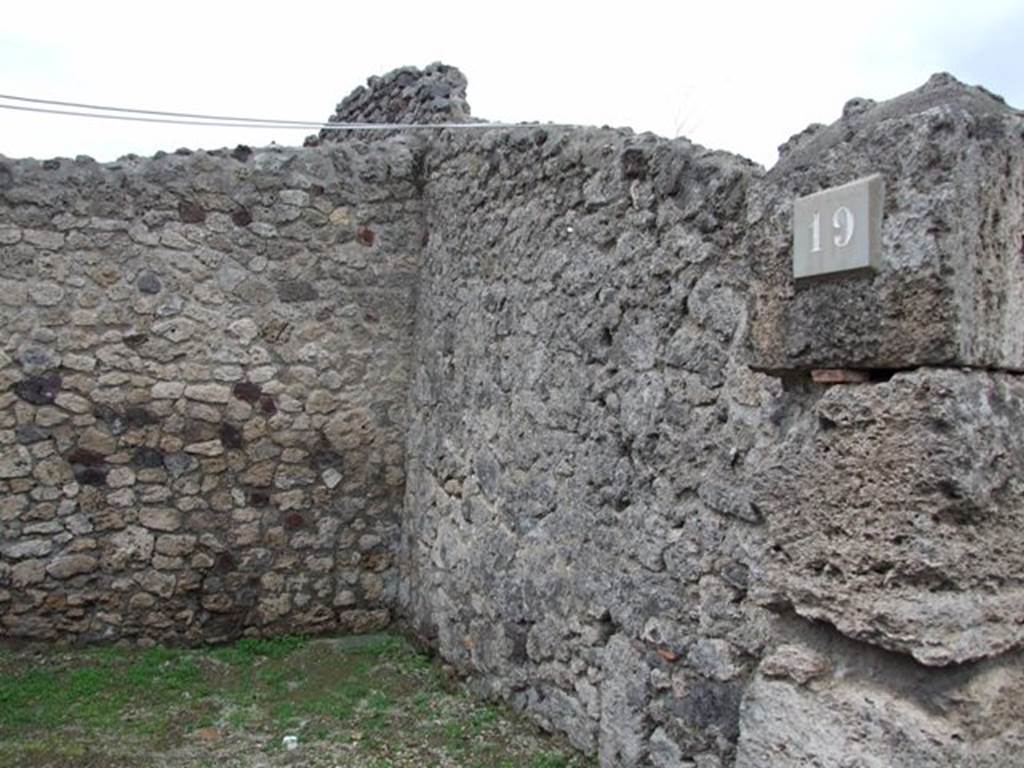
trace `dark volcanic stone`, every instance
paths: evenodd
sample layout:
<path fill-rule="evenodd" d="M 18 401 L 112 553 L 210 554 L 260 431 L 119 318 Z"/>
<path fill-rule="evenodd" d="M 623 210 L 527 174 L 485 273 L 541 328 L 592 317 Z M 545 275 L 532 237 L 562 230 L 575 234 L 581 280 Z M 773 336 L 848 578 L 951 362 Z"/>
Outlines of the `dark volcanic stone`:
<path fill-rule="evenodd" d="M 438 62 L 423 69 L 405 67 L 368 80 L 366 85 L 356 89 L 338 105 L 334 115 L 330 117 L 330 122 L 355 123 L 381 122 L 418 123 L 463 122 L 470 117 L 470 107 L 466 99 L 467 79 L 458 69 Z M 315 146 L 322 142 L 343 141 L 349 132 L 323 129 L 318 136 L 311 137 L 305 142 L 307 146 Z"/>
<path fill-rule="evenodd" d="M 623 178 L 628 179 L 643 179 L 647 176 L 648 170 L 648 159 L 646 153 L 640 148 L 633 147 L 625 149 L 621 157 L 621 166 Z"/>
<path fill-rule="evenodd" d="M 738 735 L 739 711 L 743 690 L 742 685 L 735 682 L 727 683 L 700 681 L 693 685 L 684 697 L 675 702 L 673 707 L 674 713 L 691 726 L 695 733 L 702 733 L 708 731 L 716 731 L 730 741 L 735 740 Z"/>
<path fill-rule="evenodd" d="M 61 386 L 61 376 L 55 372 L 39 376 L 29 377 L 18 382 L 14 386 L 14 393 L 23 400 L 36 405 L 45 405 L 54 403 Z"/>
<path fill-rule="evenodd" d="M 158 294 L 162 289 L 162 284 L 156 274 L 148 270 L 140 273 L 136 281 L 136 287 L 141 293 L 148 294 Z"/>
<path fill-rule="evenodd" d="M 222 423 L 220 427 L 219 434 L 220 441 L 225 447 L 232 448 L 241 448 L 243 443 L 241 431 L 236 427 L 227 423 Z"/>
<path fill-rule="evenodd" d="M 290 279 L 284 279 L 277 282 L 277 293 L 280 300 L 286 303 L 293 303 L 311 301 L 319 299 L 319 295 L 311 283 L 307 281 Z"/>
<path fill-rule="evenodd" d="M 250 505 L 255 507 L 266 506 L 270 505 L 270 498 L 269 493 L 262 491 L 254 491 L 249 492 L 249 501 Z"/>
<path fill-rule="evenodd" d="M 205 221 L 206 217 L 206 213 L 200 205 L 192 201 L 186 201 L 184 200 L 179 203 L 178 208 L 180 218 L 183 223 L 201 223 Z"/>
<path fill-rule="evenodd" d="M 102 486 L 106 484 L 107 469 L 103 468 L 90 466 L 82 467 L 80 466 L 75 469 L 74 473 L 76 481 L 81 485 L 96 486 Z"/>
<path fill-rule="evenodd" d="M 232 391 L 234 396 L 238 399 L 242 400 L 251 404 L 255 404 L 260 399 L 261 393 L 261 387 L 257 384 L 246 381 L 241 381 L 234 384 Z"/>
<path fill-rule="evenodd" d="M 103 464 L 107 460 L 105 456 L 97 452 L 88 449 L 80 448 L 76 448 L 66 455 L 67 461 L 72 464 L 90 466 L 98 466 Z"/>
<path fill-rule="evenodd" d="M 262 395 L 259 399 L 260 410 L 265 414 L 269 415 L 273 415 L 277 413 L 277 406 L 272 396 L 268 395 Z"/>
<path fill-rule="evenodd" d="M 94 407 L 93 411 L 93 415 L 104 423 L 113 435 L 121 435 L 125 430 L 125 422 L 121 414 L 109 405 L 101 404 Z"/>
<path fill-rule="evenodd" d="M 194 469 L 198 464 L 198 460 L 194 457 L 188 454 L 181 452 L 168 454 L 163 457 L 163 462 L 165 467 L 172 476 L 178 477 Z"/>
<path fill-rule="evenodd" d="M 248 225 L 252 222 L 252 217 L 249 211 L 245 208 L 240 208 L 232 212 L 231 217 L 234 224 L 240 227 L 244 227 Z"/>
<path fill-rule="evenodd" d="M 33 425 L 23 425 L 15 428 L 15 437 L 17 441 L 22 444 L 30 444 L 40 442 L 51 437 L 51 433 L 47 430 L 43 430 Z"/>
<path fill-rule="evenodd" d="M 206 422 L 195 420 L 186 423 L 182 433 L 182 436 L 186 443 L 194 443 L 207 441 L 213 439 L 217 433 L 217 429 L 212 425 Z"/>
<path fill-rule="evenodd" d="M 362 245 L 369 247 L 373 245 L 375 241 L 375 233 L 370 228 L 363 226 L 357 227 L 356 236 L 356 240 Z"/>
<path fill-rule="evenodd" d="M 164 457 L 163 452 L 158 449 L 146 447 L 140 447 L 134 453 L 132 459 L 132 465 L 142 468 L 160 468 L 164 466 Z"/>
<path fill-rule="evenodd" d="M 734 562 L 726 566 L 721 573 L 722 579 L 731 586 L 740 590 L 747 590 L 749 583 L 749 566 L 739 562 Z"/>
<path fill-rule="evenodd" d="M 131 406 L 125 410 L 124 421 L 130 427 L 137 428 L 159 423 L 159 418 L 143 407 L 139 406 Z"/>
<path fill-rule="evenodd" d="M 311 455 L 311 465 L 316 469 L 321 471 L 330 468 L 335 468 L 340 470 L 342 466 L 342 455 L 332 450 L 318 450 Z"/>

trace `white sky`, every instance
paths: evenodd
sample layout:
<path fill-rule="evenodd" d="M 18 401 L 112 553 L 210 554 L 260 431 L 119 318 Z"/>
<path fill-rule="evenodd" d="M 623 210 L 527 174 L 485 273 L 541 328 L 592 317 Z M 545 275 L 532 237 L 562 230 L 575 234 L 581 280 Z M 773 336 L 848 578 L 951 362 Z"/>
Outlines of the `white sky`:
<path fill-rule="evenodd" d="M 504 3 L 431 1 L 270 3 L 178 0 L 174 3 L 11 0 L 4 6 L 0 40 L 0 93 L 164 110 L 323 121 L 336 103 L 368 76 L 409 64 L 423 66 L 437 59 L 459 67 L 469 77 L 469 100 L 475 116 L 502 121 L 546 121 L 634 127 L 668 136 L 684 135 L 706 146 L 734 151 L 771 166 L 778 145 L 811 122 L 833 122 L 849 97 L 887 98 L 919 86 L 934 71 L 949 71 L 965 82 L 982 84 L 1024 108 L 1024 1 L 976 0 L 972 2 L 875 0 L 746 3 L 733 0 L 610 3 L 519 0 Z M 179 148 L 301 143 L 306 131 L 154 126 L 0 111 L 0 155 L 43 157 L 87 154 L 101 160 Z"/>

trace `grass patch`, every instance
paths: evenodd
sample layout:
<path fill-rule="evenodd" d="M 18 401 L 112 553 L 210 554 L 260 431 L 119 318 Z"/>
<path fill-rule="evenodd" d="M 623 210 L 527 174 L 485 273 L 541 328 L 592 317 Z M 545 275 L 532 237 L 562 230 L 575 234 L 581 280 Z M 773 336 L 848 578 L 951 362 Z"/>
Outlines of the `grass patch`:
<path fill-rule="evenodd" d="M 447 764 L 471 767 L 579 768 L 594 765 L 543 734 L 503 707 L 480 702 L 448 684 L 438 668 L 399 637 L 374 637 L 311 641 L 300 637 L 241 640 L 229 646 L 200 649 L 0 649 L 0 765 L 33 768 L 73 765 L 83 768 L 123 766 L 239 766 L 252 764 L 254 756 L 271 765 L 322 765 L 376 768 Z M 285 734 L 299 736 L 300 754 L 285 752 L 280 741 Z"/>
<path fill-rule="evenodd" d="M 244 638 L 232 644 L 211 649 L 208 653 L 214 659 L 236 666 L 248 665 L 261 658 L 270 659 L 280 659 L 299 649 L 307 642 L 306 638 L 299 636 L 286 636 L 277 638 Z"/>
<path fill-rule="evenodd" d="M 198 699 L 208 694 L 208 687 L 201 671 L 192 658 L 180 651 L 153 648 L 139 653 L 120 656 L 109 652 L 82 655 L 80 666 L 30 668 L 19 670 L 5 670 L 0 680 L 0 734 L 16 730 L 29 731 L 47 729 L 73 723 L 79 727 L 101 729 L 131 723 L 127 711 L 130 705 L 142 703 L 158 708 L 163 701 L 180 699 L 183 693 Z"/>

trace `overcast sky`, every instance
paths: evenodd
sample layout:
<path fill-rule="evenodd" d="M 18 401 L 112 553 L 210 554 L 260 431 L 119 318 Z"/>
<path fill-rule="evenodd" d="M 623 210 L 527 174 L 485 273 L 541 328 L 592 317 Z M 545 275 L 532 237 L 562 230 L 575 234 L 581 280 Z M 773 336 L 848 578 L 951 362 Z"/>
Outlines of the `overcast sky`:
<path fill-rule="evenodd" d="M 734 151 L 771 166 L 777 146 L 811 122 L 833 122 L 846 100 L 857 95 L 882 100 L 919 86 L 934 71 L 948 71 L 965 82 L 981 84 L 1024 108 L 1024 4 L 1021 0 L 797 2 L 587 2 L 516 0 L 510 3 L 394 2 L 269 3 L 178 0 L 174 2 L 8 2 L 0 31 L 0 93 L 164 110 L 320 121 L 326 118 L 339 100 L 368 77 L 407 64 L 422 66 L 438 60 L 460 67 L 469 79 L 469 101 L 475 116 L 501 121 L 547 121 L 631 127 L 668 136 L 684 135 L 706 146 Z M 45 157 L 87 154 L 101 160 L 186 146 L 209 148 L 246 144 L 301 144 L 305 131 L 154 126 L 0 111 L 0 155 Z"/>

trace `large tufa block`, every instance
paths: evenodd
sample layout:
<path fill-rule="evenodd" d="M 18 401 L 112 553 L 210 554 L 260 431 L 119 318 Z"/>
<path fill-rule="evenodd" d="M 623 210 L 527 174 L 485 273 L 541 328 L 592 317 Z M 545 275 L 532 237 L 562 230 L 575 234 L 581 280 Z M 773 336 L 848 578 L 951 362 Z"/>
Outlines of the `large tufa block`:
<path fill-rule="evenodd" d="M 743 695 L 735 768 L 808 768 L 812 766 L 913 766 L 917 768 L 946 768 L 950 766 L 970 766 L 974 768 L 1003 768 L 1022 764 L 1016 759 L 1024 743 L 1024 658 L 1018 653 L 991 660 L 939 669 L 924 668 L 909 659 L 839 637 L 823 628 L 801 623 L 791 628 L 788 642 L 769 652 Z"/>
<path fill-rule="evenodd" d="M 832 387 L 786 415 L 786 436 L 766 459 L 754 485 L 753 502 L 765 517 L 769 542 L 761 573 L 771 599 L 791 606 L 800 616 L 828 622 L 846 636 L 909 655 L 926 665 L 939 666 L 996 656 L 1024 645 L 1021 607 L 1024 594 L 1024 445 L 1019 432 L 1024 415 L 1024 379 L 1013 374 L 931 369 L 899 374 L 886 383 Z"/>
<path fill-rule="evenodd" d="M 846 367 L 899 369 L 923 365 L 955 365 L 1024 370 L 1024 122 L 1023 115 L 983 89 L 963 85 L 948 75 L 935 75 L 919 90 L 879 104 L 861 99 L 848 103 L 841 119 L 829 127 L 813 126 L 781 147 L 781 160 L 750 193 L 748 213 L 749 230 L 742 247 L 752 266 L 755 311 L 749 330 L 750 360 L 754 367 L 770 370 Z M 800 280 L 793 278 L 793 200 L 866 177 L 880 173 L 885 187 L 878 269 Z"/>

